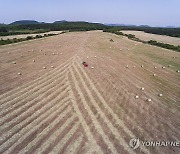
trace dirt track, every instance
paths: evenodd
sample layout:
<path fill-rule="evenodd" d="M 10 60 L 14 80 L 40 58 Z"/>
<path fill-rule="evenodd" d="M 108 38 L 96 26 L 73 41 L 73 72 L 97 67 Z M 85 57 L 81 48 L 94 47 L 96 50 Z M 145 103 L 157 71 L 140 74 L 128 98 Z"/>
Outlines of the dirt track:
<path fill-rule="evenodd" d="M 175 147 L 158 147 L 152 148 L 142 146 L 136 150 L 132 150 L 129 145 L 129 140 L 135 137 L 144 140 L 156 140 L 179 141 L 180 137 L 179 128 L 180 109 L 179 100 L 180 96 L 179 75 L 176 71 L 179 67 L 180 57 L 179 53 L 174 52 L 151 46 L 137 43 L 121 37 L 111 34 L 96 31 L 90 32 L 69 33 L 40 40 L 36 40 L 0 47 L 0 108 L 0 153 L 84 153 L 147 153 L 178 153 L 179 148 Z M 81 61 L 86 61 L 89 66 L 84 68 Z M 140 99 L 134 99 L 137 94 Z M 112 38 L 114 42 L 108 41 Z M 153 69 L 155 65 L 158 69 Z M 23 75 L 18 75 L 19 71 Z M 162 97 L 157 96 L 162 93 Z M 151 98 L 151 102 L 146 101 Z M 161 68 L 165 65 L 165 69 Z M 152 76 L 155 72 L 156 76 Z M 144 87 L 143 91 L 140 89 Z"/>

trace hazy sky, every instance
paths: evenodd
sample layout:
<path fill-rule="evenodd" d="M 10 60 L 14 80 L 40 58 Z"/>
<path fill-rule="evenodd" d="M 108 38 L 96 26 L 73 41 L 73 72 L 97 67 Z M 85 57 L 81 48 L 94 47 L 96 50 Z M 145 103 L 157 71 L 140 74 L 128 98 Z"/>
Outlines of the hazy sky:
<path fill-rule="evenodd" d="M 97 22 L 106 23 L 134 24 L 139 25 L 162 26 L 180 26 L 180 0 L 0 0 L 0 23 L 9 23 L 18 20 L 24 20 L 24 19 L 41 21 L 48 22 L 52 22 L 58 20 L 81 21 Z"/>

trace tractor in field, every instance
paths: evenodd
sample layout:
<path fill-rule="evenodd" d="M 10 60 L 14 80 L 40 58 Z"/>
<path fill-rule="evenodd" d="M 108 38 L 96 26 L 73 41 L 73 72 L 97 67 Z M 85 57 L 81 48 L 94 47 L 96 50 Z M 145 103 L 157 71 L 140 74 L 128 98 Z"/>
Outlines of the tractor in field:
<path fill-rule="evenodd" d="M 82 63 L 84 67 L 88 67 L 88 65 L 84 60 Z"/>

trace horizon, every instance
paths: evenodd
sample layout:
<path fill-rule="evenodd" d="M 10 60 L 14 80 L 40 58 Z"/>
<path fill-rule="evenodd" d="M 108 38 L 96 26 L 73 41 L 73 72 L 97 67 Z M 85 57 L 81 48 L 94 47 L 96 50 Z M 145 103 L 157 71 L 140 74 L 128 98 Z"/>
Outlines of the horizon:
<path fill-rule="evenodd" d="M 56 0 L 52 1 L 42 0 L 36 1 L 32 0 L 31 2 L 25 2 L 22 0 L 18 0 L 15 2 L 12 0 L 6 0 L 8 1 L 1 2 L 0 11 L 1 16 L 0 23 L 9 24 L 16 21 L 23 20 L 34 20 L 40 22 L 44 22 L 51 23 L 55 21 L 59 21 L 63 20 L 70 21 L 83 21 L 95 23 L 110 24 L 114 24 L 135 25 L 139 26 L 140 25 L 147 25 L 153 27 L 180 27 L 180 22 L 179 17 L 180 11 L 178 6 L 180 6 L 180 0 L 175 0 L 172 2 L 165 2 L 162 0 L 157 1 L 153 0 L 150 2 L 146 2 L 139 0 L 135 2 L 131 0 L 120 2 L 116 0 L 108 1 L 103 1 L 101 0 L 97 2 L 93 0 L 89 2 L 85 2 L 81 0 L 75 2 L 71 0 L 63 1 L 60 2 Z"/>

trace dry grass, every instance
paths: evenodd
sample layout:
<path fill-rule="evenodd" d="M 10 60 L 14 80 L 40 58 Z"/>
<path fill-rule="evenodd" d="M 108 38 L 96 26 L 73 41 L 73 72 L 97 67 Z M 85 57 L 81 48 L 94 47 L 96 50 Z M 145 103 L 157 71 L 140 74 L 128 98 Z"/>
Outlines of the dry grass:
<path fill-rule="evenodd" d="M 180 46 L 180 38 L 173 37 L 161 35 L 146 33 L 142 31 L 131 31 L 123 30 L 122 32 L 126 34 L 132 34 L 136 36 L 138 38 L 142 40 L 148 41 L 151 40 L 155 40 L 159 42 L 166 43 L 178 46 L 179 44 Z"/>
<path fill-rule="evenodd" d="M 141 147 L 134 152 L 129 145 L 129 139 L 136 137 L 146 140 L 178 140 L 180 136 L 178 127 L 180 115 L 179 114 L 180 107 L 178 102 L 179 96 L 178 73 L 174 70 L 172 62 L 170 67 L 162 65 L 162 61 L 158 61 L 148 54 L 150 52 L 157 57 L 163 57 L 163 62 L 170 63 L 173 56 L 175 56 L 174 62 L 178 63 L 180 55 L 179 53 L 138 43 L 136 46 L 134 41 L 118 37 L 115 35 L 96 31 L 92 32 L 86 32 L 68 33 L 41 40 L 35 40 L 27 42 L 0 47 L 0 75 L 0 136 L 0 153 L 89 153 L 160 153 L 171 153 L 179 151 L 175 148 L 163 148 L 153 149 Z M 82 61 L 87 61 L 88 67 L 82 66 Z M 109 41 L 112 37 L 113 43 Z M 23 75 L 18 75 L 19 71 Z"/>
<path fill-rule="evenodd" d="M 36 37 L 34 36 L 38 35 L 51 34 L 58 34 L 62 32 L 63 31 L 49 31 L 51 32 L 42 33 L 32 34 L 28 34 L 16 35 L 4 36 L 0 36 L 0 39 L 6 40 L 9 39 L 18 38 L 16 39 L 22 38 L 26 38 L 28 36 Z"/>

